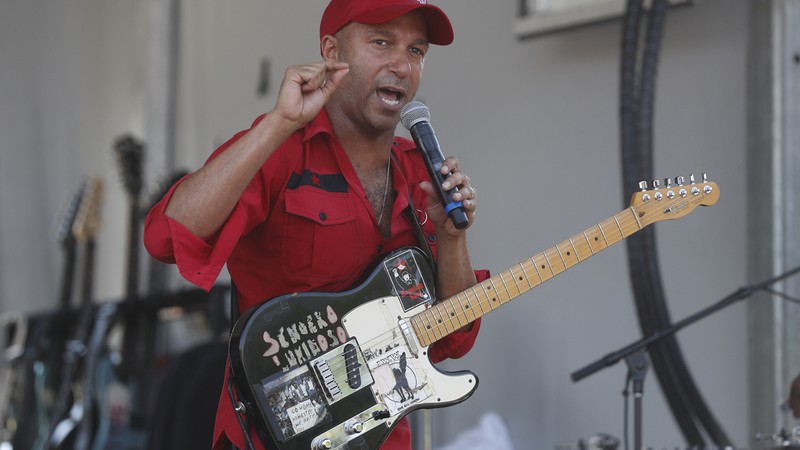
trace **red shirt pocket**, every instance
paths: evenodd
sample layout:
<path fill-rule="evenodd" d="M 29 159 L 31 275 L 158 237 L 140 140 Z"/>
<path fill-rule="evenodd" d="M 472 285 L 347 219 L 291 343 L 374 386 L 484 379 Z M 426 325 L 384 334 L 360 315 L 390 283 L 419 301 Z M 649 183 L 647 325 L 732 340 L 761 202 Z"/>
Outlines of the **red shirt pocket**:
<path fill-rule="evenodd" d="M 283 247 L 285 267 L 294 276 L 306 276 L 317 281 L 328 281 L 352 278 L 359 269 L 355 267 L 357 259 L 357 225 L 356 216 L 349 194 L 326 192 L 318 189 L 302 187 L 298 189 L 285 192 L 286 217 L 283 229 L 284 234 Z"/>

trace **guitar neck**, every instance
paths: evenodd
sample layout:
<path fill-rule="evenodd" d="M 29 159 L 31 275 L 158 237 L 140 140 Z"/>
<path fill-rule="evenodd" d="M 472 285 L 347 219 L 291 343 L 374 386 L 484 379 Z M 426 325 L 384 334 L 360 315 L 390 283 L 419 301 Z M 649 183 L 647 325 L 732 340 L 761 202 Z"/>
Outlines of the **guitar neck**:
<path fill-rule="evenodd" d="M 637 211 L 632 207 L 621 212 L 474 286 L 438 303 L 414 316 L 410 321 L 422 346 L 428 346 L 538 286 L 548 280 L 644 228 L 637 216 Z"/>
<path fill-rule="evenodd" d="M 59 299 L 59 308 L 63 311 L 68 311 L 72 306 L 73 282 L 75 275 L 75 269 L 76 251 L 74 241 L 64 246 L 64 261 Z"/>
<path fill-rule="evenodd" d="M 128 260 L 125 291 L 128 300 L 138 299 L 139 271 L 139 248 L 140 234 L 139 211 L 139 205 L 135 198 L 131 195 L 129 210 L 128 251 Z"/>
<path fill-rule="evenodd" d="M 119 366 L 119 370 L 124 377 L 146 369 L 141 364 L 141 354 L 143 350 L 140 344 L 142 320 L 135 307 L 125 313 L 123 320 L 122 359 Z M 130 204 L 129 211 L 128 246 L 128 262 L 126 277 L 126 302 L 136 302 L 140 301 L 138 290 L 139 252 L 139 229 L 138 202 L 135 195 L 129 195 Z"/>

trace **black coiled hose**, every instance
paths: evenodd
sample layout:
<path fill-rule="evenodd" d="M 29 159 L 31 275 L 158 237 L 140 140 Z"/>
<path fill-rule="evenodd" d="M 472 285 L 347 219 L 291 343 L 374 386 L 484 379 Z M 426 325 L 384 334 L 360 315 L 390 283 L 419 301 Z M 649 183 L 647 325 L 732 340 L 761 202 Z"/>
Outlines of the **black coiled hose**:
<path fill-rule="evenodd" d="M 658 59 L 668 4 L 667 0 L 654 0 L 649 16 L 642 54 L 641 77 L 637 78 L 639 34 L 641 28 L 642 0 L 628 0 L 623 26 L 620 98 L 621 143 L 624 186 L 635 186 L 638 180 L 653 180 L 653 117 Z M 660 386 L 674 417 L 686 440 L 692 446 L 704 446 L 705 442 L 697 423 L 698 420 L 716 445 L 730 445 L 729 440 L 702 399 L 685 363 L 676 339 L 670 336 L 650 346 L 649 352 Z M 630 276 L 641 330 L 646 337 L 669 326 L 671 321 L 661 280 L 655 243 L 655 233 L 652 226 L 626 240 Z M 626 191 L 623 200 L 626 206 L 631 194 Z"/>

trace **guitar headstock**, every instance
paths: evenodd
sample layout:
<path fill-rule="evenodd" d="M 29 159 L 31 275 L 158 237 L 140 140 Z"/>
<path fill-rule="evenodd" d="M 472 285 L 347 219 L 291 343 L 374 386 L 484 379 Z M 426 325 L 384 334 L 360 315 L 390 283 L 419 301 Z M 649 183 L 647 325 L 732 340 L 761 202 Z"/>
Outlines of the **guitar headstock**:
<path fill-rule="evenodd" d="M 61 219 L 58 223 L 55 229 L 55 235 L 57 243 L 61 246 L 64 247 L 68 245 L 70 240 L 74 237 L 71 231 L 76 219 L 83 195 L 86 188 L 86 181 L 83 181 L 78 189 L 69 200 L 62 212 Z"/>
<path fill-rule="evenodd" d="M 683 177 L 678 177 L 674 179 L 665 179 L 663 187 L 660 180 L 655 180 L 652 184 L 652 189 L 648 190 L 646 181 L 640 182 L 641 191 L 634 193 L 631 200 L 631 208 L 636 212 L 638 220 L 642 227 L 663 220 L 677 219 L 686 216 L 698 206 L 710 206 L 716 203 L 719 197 L 719 189 L 716 183 L 709 181 L 704 173 L 700 182 L 695 181 L 694 175 L 690 176 L 688 185 Z"/>
<path fill-rule="evenodd" d="M 75 239 L 81 242 L 85 242 L 95 238 L 100 227 L 100 212 L 104 187 L 102 178 L 91 178 L 86 182 L 86 186 L 84 190 L 74 223 L 71 228 L 72 233 Z"/>
<path fill-rule="evenodd" d="M 120 165 L 120 170 L 123 184 L 128 195 L 137 202 L 143 186 L 143 175 L 144 145 L 133 137 L 129 135 L 123 135 L 115 141 L 113 147 Z"/>

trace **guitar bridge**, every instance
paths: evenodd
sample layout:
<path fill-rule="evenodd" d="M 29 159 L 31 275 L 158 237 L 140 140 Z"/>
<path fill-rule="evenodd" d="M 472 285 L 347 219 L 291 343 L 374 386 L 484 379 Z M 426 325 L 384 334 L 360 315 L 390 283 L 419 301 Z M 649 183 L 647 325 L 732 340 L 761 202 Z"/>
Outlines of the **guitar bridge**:
<path fill-rule="evenodd" d="M 328 404 L 333 404 L 360 390 L 373 384 L 373 379 L 356 339 L 351 339 L 343 345 L 337 347 L 310 362 L 314 374 Z"/>

